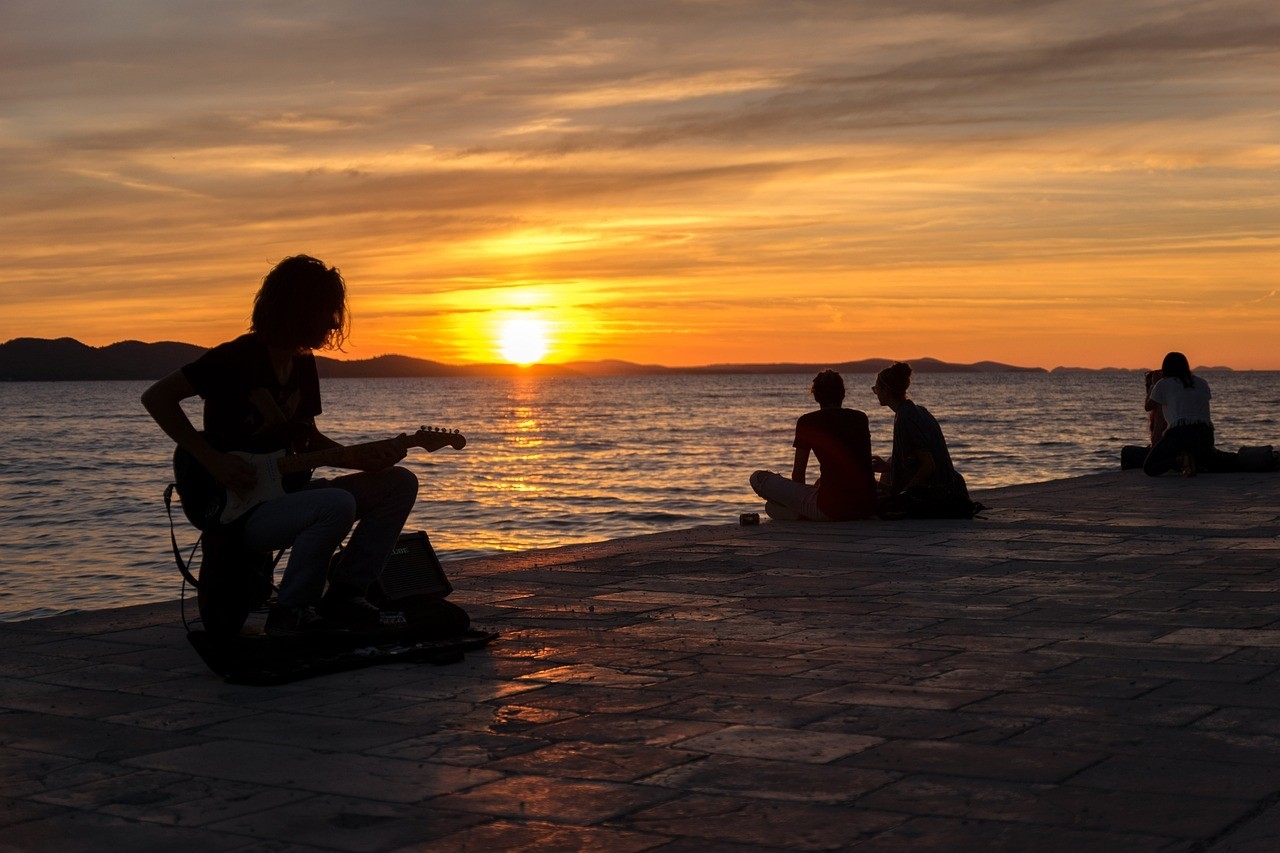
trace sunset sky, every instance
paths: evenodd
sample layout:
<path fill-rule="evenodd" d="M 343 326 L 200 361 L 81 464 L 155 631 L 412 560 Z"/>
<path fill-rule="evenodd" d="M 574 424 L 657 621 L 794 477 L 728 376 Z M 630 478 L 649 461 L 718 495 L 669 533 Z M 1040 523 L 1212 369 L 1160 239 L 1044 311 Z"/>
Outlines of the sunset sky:
<path fill-rule="evenodd" d="M 72 336 L 95 346 L 127 339 L 215 344 L 245 330 L 253 292 L 273 262 L 307 252 L 339 267 L 348 281 L 354 322 L 347 358 L 397 353 L 453 363 L 499 361 L 521 351 L 505 324 L 545 338 L 547 361 L 615 358 L 662 365 L 932 357 L 1045 366 L 1153 366 L 1169 348 L 1186 351 L 1193 364 L 1280 370 L 1280 5 L 1271 0 L 1193 2 L 985 0 L 978 2 L 776 2 L 769 0 L 274 2 L 7 0 L 0 14 L 0 258 L 0 338 Z"/>

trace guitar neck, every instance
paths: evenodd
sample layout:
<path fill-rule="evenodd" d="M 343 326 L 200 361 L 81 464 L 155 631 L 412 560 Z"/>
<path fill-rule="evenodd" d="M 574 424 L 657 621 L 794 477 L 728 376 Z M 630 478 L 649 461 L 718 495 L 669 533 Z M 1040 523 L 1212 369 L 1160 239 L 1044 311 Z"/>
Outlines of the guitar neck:
<path fill-rule="evenodd" d="M 381 447 L 394 446 L 407 449 L 404 436 L 381 440 L 286 456 L 278 460 L 277 466 L 281 476 L 305 471 L 324 466 L 351 467 L 370 451 Z"/>

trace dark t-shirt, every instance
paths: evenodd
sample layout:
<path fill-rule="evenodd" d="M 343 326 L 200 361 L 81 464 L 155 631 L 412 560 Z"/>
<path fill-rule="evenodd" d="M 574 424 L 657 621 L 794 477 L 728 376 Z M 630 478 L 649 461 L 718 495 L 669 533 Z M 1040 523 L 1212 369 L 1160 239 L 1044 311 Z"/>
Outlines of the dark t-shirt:
<path fill-rule="evenodd" d="M 930 412 L 907 399 L 895 414 L 893 430 L 893 445 L 890 477 L 892 489 L 898 490 L 910 481 L 919 464 L 918 458 L 920 451 L 928 451 L 935 464 L 935 472 L 923 486 L 947 492 L 963 491 L 962 481 L 959 481 L 940 427 Z"/>
<path fill-rule="evenodd" d="M 218 345 L 181 370 L 205 402 L 203 423 L 206 436 L 214 446 L 224 450 L 240 450 L 258 453 L 282 449 L 303 450 L 301 443 L 314 432 L 314 419 L 321 411 L 319 383 L 314 356 L 308 352 L 295 356 L 289 377 L 284 383 L 280 382 L 273 367 L 267 347 L 254 334 L 250 333 L 229 342 Z"/>
<path fill-rule="evenodd" d="M 876 486 L 870 463 L 871 452 L 868 418 L 862 411 L 832 407 L 805 414 L 797 420 L 794 447 L 803 452 L 813 451 L 820 464 L 817 503 L 822 512 L 830 518 L 840 520 L 864 517 L 874 514 L 876 507 Z"/>

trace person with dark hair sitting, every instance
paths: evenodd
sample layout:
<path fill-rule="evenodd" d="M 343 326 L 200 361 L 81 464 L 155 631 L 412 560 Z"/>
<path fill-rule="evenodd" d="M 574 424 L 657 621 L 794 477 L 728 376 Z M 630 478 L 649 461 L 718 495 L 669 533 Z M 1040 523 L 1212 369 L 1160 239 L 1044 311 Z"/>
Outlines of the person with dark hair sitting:
<path fill-rule="evenodd" d="M 825 370 L 815 375 L 810 391 L 821 408 L 801 416 L 796 424 L 793 444 L 795 451 L 790 479 L 769 470 L 758 470 L 751 475 L 750 483 L 755 493 L 766 500 L 765 513 L 777 520 L 842 521 L 872 516 L 876 508 L 876 490 L 871 465 L 869 422 L 865 412 L 842 407 L 846 387 L 840 374 L 832 370 Z M 810 452 L 818 458 L 821 476 L 812 484 L 805 483 Z"/>
<path fill-rule="evenodd" d="M 155 382 L 142 396 L 143 405 L 165 433 L 196 460 L 212 479 L 229 491 L 257 488 L 257 469 L 235 451 L 258 453 L 315 451 L 342 447 L 317 429 L 315 418 L 322 410 L 314 349 L 341 347 L 349 327 L 345 283 L 338 270 L 306 255 L 281 260 L 265 277 L 255 298 L 249 333 L 212 348 L 190 364 Z M 348 465 L 357 472 L 327 480 L 311 480 L 309 470 L 283 479 L 282 491 L 215 533 L 254 553 L 290 548 L 290 555 L 264 629 L 272 636 L 287 636 L 331 627 L 362 632 L 403 625 L 403 614 L 383 611 L 364 597 L 382 571 L 417 497 L 418 479 L 409 469 L 395 465 L 406 455 L 403 446 L 380 442 L 360 451 Z M 181 407 L 182 400 L 198 395 L 204 399 L 203 431 L 197 431 Z M 335 560 L 334 553 L 350 531 L 350 539 Z"/>
<path fill-rule="evenodd" d="M 944 436 L 935 416 L 907 396 L 913 370 L 907 363 L 896 362 L 878 374 L 872 389 L 880 405 L 890 408 L 894 413 L 892 450 L 889 461 L 873 456 L 873 469 L 882 475 L 880 513 L 887 518 L 970 518 L 976 508 L 969 496 L 964 478 L 954 468 Z"/>
<path fill-rule="evenodd" d="M 1151 448 L 1142 468 L 1149 476 L 1158 476 L 1176 467 L 1185 475 L 1193 475 L 1198 471 L 1233 471 L 1239 468 L 1236 454 L 1217 451 L 1210 411 L 1211 392 L 1207 381 L 1193 374 L 1186 356 L 1180 352 L 1169 352 L 1163 360 L 1159 380 L 1150 386 L 1144 408 L 1149 412 L 1158 412 L 1167 426 Z"/>

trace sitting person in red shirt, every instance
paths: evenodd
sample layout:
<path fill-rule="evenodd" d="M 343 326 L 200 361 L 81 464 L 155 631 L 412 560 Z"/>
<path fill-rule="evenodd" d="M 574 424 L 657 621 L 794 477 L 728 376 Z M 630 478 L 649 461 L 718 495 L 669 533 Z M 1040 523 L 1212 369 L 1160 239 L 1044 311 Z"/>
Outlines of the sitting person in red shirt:
<path fill-rule="evenodd" d="M 772 518 L 779 520 L 841 521 L 868 517 L 876 512 L 876 488 L 871 466 L 869 420 L 864 412 L 842 407 L 846 389 L 842 377 L 834 370 L 823 370 L 813 379 L 811 391 L 820 408 L 798 418 L 795 431 L 793 468 L 790 479 L 769 470 L 756 470 L 749 479 L 753 490 L 766 501 L 765 511 Z M 818 458 L 821 476 L 812 484 L 805 483 L 810 452 Z"/>

